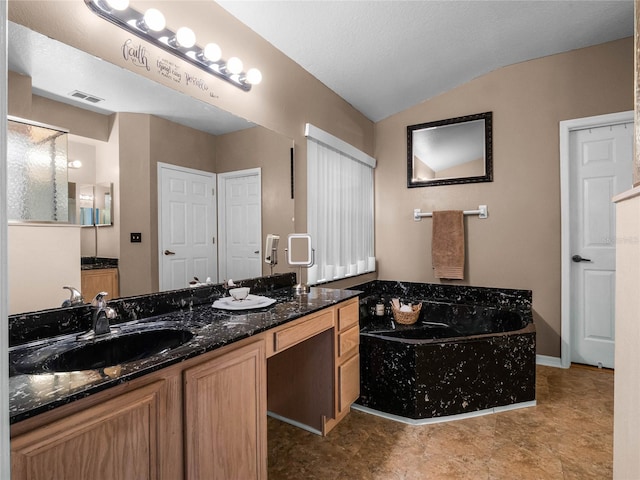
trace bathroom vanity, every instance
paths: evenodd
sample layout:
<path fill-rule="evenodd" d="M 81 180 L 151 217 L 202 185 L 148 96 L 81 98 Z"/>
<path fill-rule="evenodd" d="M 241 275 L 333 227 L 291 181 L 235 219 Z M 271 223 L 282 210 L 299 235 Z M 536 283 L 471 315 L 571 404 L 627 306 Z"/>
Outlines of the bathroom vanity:
<path fill-rule="evenodd" d="M 211 287 L 202 304 L 184 305 L 186 296 L 196 297 L 203 293 L 186 290 L 180 293 L 184 298 L 174 300 L 185 308 L 155 316 L 153 321 L 174 322 L 192 330 L 193 337 L 183 345 L 141 360 L 93 370 L 31 374 L 14 373 L 10 379 L 12 479 L 71 478 L 113 479 L 118 478 L 190 479 L 217 478 L 265 479 L 267 475 L 266 421 L 267 413 L 321 434 L 326 434 L 346 415 L 359 394 L 358 292 L 315 288 L 307 295 L 291 296 L 290 288 L 270 293 L 278 301 L 273 306 L 256 311 L 224 312 L 213 309 L 209 300 L 216 294 L 218 287 Z M 110 302 L 121 313 L 132 307 L 126 300 Z"/>

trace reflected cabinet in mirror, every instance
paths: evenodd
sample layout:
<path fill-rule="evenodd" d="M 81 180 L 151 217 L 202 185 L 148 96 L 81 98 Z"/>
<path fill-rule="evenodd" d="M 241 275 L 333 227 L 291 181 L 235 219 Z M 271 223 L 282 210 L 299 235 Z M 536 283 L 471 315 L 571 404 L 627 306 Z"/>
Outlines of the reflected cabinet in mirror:
<path fill-rule="evenodd" d="M 489 182 L 493 180 L 492 161 L 492 111 L 466 116 L 407 126 L 407 187 L 418 187 L 480 182 Z"/>

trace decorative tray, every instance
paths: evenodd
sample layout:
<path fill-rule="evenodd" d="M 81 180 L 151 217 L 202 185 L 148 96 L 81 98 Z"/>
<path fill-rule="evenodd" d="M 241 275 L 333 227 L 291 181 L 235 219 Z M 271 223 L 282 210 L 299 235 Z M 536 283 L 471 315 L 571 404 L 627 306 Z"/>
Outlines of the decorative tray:
<path fill-rule="evenodd" d="M 243 310 L 263 308 L 274 304 L 277 300 L 266 297 L 249 294 L 244 300 L 236 300 L 231 297 L 223 297 L 213 302 L 213 307 L 225 310 Z"/>

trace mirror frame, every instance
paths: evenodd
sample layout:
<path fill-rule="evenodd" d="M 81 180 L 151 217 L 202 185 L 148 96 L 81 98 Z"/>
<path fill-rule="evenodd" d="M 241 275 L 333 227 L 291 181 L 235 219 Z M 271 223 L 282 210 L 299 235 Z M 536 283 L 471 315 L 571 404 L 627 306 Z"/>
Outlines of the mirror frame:
<path fill-rule="evenodd" d="M 483 113 L 475 114 L 430 122 L 407 126 L 407 188 L 445 185 L 475 183 L 493 181 L 492 135 L 492 112 L 485 112 Z M 484 120 L 484 162 L 485 170 L 483 175 L 464 177 L 454 177 L 426 180 L 415 180 L 413 177 L 413 140 L 414 132 L 425 129 L 459 124 L 478 120 Z"/>

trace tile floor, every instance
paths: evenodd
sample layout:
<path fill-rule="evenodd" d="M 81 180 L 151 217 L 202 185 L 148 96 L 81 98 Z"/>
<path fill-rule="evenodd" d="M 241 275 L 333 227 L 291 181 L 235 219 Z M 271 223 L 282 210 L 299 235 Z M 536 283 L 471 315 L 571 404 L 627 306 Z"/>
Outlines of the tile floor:
<path fill-rule="evenodd" d="M 521 479 L 544 480 L 602 480 L 612 478 L 613 410 L 613 371 L 573 365 L 569 370 L 541 366 L 537 367 L 537 406 L 480 417 L 424 426 L 410 426 L 353 410 L 325 439 L 270 418 L 268 423 L 269 467 L 269 480 L 401 480 L 434 479 L 512 480 Z"/>

